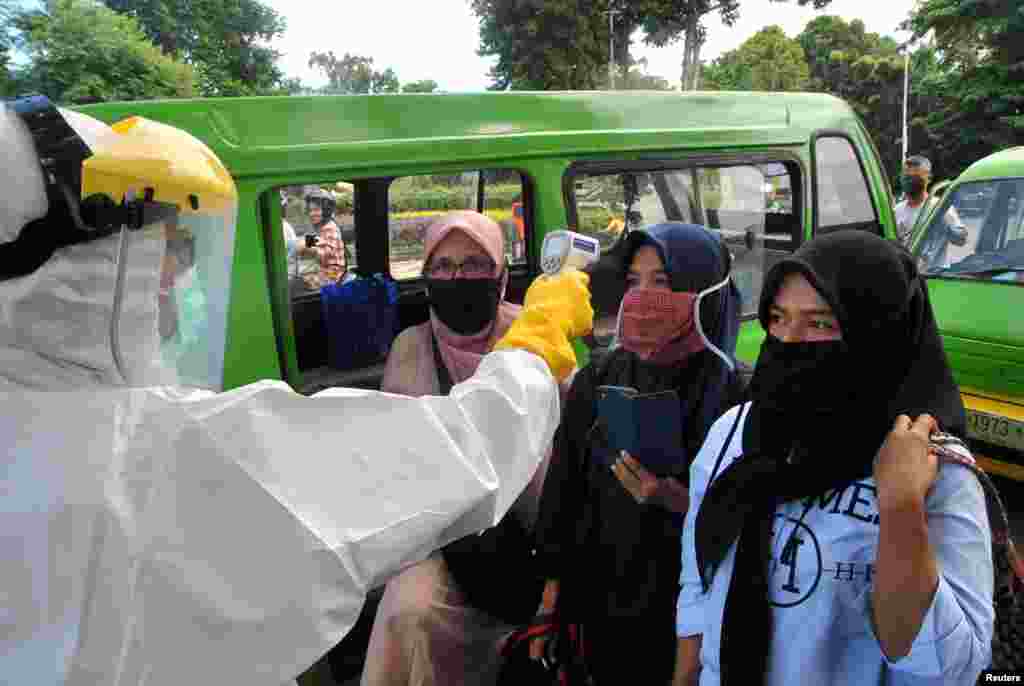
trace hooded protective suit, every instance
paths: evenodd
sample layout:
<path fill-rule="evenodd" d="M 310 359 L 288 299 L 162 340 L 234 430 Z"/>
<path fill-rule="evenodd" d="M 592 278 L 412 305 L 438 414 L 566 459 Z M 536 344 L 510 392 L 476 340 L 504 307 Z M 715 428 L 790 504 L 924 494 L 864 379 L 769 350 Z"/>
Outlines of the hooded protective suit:
<path fill-rule="evenodd" d="M 177 686 L 184 684 L 276 686 L 294 678 L 340 640 L 355 622 L 367 590 L 451 540 L 497 523 L 527 483 L 551 441 L 559 416 L 557 384 L 543 358 L 520 349 L 488 354 L 475 375 L 444 397 L 412 398 L 361 390 L 333 389 L 305 398 L 280 381 L 263 381 L 222 393 L 179 386 L 182 357 L 168 353 L 160 324 L 167 286 L 160 278 L 169 253 L 166 225 L 62 247 L 30 274 L 0 281 L 0 517 L 0 682 L 44 685 Z M 0 109 L 0 143 L 7 161 L 0 174 L 0 244 L 15 240 L 26 223 L 46 215 L 46 182 L 25 127 L 10 111 Z M 202 339 L 218 337 L 210 315 Z M 215 272 L 194 278 L 219 287 Z M 558 330 L 574 331 L 564 317 Z M 182 149 L 169 151 L 180 162 Z"/>

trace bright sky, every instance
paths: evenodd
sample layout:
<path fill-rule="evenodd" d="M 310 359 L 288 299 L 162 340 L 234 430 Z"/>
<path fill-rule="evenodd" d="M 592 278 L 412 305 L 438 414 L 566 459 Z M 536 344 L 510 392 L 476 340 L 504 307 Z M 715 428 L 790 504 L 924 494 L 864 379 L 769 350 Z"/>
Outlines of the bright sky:
<path fill-rule="evenodd" d="M 443 90 L 454 92 L 484 90 L 490 82 L 486 74 L 495 59 L 476 56 L 479 43 L 478 20 L 470 9 L 469 0 L 379 0 L 327 3 L 317 0 L 263 0 L 288 19 L 288 31 L 273 45 L 284 54 L 281 64 L 288 76 L 301 78 L 308 86 L 322 86 L 327 82 L 319 71 L 308 68 L 309 52 L 333 50 L 339 57 L 346 52 L 372 57 L 376 68 L 393 67 L 401 83 L 426 79 L 435 79 Z M 732 28 L 723 26 L 715 13 L 705 20 L 709 35 L 700 57 L 706 61 L 736 47 L 766 25 L 779 24 L 790 37 L 795 37 L 816 14 L 831 13 L 849 20 L 860 18 L 868 30 L 902 40 L 909 36 L 896 30 L 915 4 L 915 0 L 834 0 L 827 9 L 817 13 L 810 7 L 799 7 L 795 0 L 785 3 L 762 0 L 742 0 L 740 18 Z M 662 76 L 678 87 L 682 45 L 656 49 L 643 46 L 639 32 L 634 38 L 632 53 L 635 58 L 647 57 L 648 73 Z"/>

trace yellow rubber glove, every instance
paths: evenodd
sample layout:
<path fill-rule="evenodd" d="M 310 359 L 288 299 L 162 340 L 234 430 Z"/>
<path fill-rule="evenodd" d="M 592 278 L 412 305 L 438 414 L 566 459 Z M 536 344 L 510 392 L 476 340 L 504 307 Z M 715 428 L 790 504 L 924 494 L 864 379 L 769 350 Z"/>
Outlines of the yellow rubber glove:
<path fill-rule="evenodd" d="M 503 337 L 494 345 L 494 350 L 511 349 L 524 349 L 542 357 L 548 364 L 555 378 L 561 383 L 574 369 L 576 360 L 570 340 L 591 333 L 593 325 L 593 310 L 590 303 L 589 275 L 577 270 L 569 270 L 552 276 L 543 275 L 535 279 L 527 291 L 524 301 L 524 308 Z"/>

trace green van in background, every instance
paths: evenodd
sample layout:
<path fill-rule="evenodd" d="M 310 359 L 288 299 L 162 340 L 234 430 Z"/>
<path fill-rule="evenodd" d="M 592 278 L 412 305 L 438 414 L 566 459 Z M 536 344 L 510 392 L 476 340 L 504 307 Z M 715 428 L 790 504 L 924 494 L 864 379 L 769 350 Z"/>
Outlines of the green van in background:
<path fill-rule="evenodd" d="M 976 456 L 987 471 L 1024 482 L 1024 147 L 1016 147 L 992 154 L 974 163 L 945 188 L 942 196 L 917 223 L 911 247 L 922 271 L 927 275 L 932 301 L 948 355 L 968 409 L 969 433 Z"/>

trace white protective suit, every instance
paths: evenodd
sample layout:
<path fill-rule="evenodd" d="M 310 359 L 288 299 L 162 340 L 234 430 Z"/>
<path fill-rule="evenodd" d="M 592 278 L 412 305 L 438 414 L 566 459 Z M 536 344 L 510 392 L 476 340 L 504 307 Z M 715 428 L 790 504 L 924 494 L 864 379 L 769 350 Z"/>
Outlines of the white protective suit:
<path fill-rule="evenodd" d="M 0 484 L 0 683 L 78 686 L 276 686 L 295 678 L 340 640 L 356 621 L 367 590 L 449 541 L 496 523 L 529 481 L 551 441 L 559 416 L 558 387 L 543 359 L 523 350 L 488 354 L 476 375 L 444 397 L 412 398 L 362 390 L 334 389 L 304 398 L 279 381 L 263 381 L 223 393 L 153 385 L 173 381 L 174 371 L 162 368 L 156 304 L 165 241 L 144 234 L 131 240 L 119 318 L 112 325 L 118 236 L 61 249 L 34 274 L 0 282 Z M 40 214 L 26 203 L 20 211 L 4 209 L 0 241 L 18 235 L 12 224 Z M 111 341 L 118 330 L 121 365 L 115 362 Z"/>

